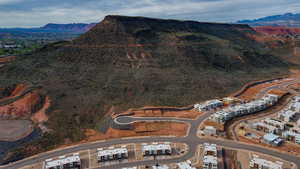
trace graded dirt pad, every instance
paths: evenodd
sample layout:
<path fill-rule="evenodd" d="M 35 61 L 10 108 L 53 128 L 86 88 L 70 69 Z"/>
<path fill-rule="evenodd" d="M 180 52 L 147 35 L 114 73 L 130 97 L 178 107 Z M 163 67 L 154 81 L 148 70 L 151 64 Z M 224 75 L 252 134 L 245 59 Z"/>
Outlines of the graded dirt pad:
<path fill-rule="evenodd" d="M 263 83 L 258 85 L 256 85 L 248 89 L 242 94 L 237 98 L 239 98 L 244 100 L 248 100 L 255 99 L 255 96 L 264 89 L 275 85 L 281 84 L 284 81 L 280 80 L 275 80 L 277 81 Z"/>
<path fill-rule="evenodd" d="M 194 111 L 196 110 L 180 111 L 170 111 L 152 110 L 144 110 L 146 111 L 141 110 L 139 111 L 133 111 L 134 115 L 132 116 L 137 117 L 170 117 L 183 118 L 192 119 L 196 119 L 197 117 L 198 116 L 202 114 L 202 112 Z"/>
<path fill-rule="evenodd" d="M 284 96 L 284 95 L 288 92 L 283 90 L 277 89 L 272 89 L 274 90 L 271 90 L 267 93 L 271 94 L 274 94 L 279 96 L 280 97 Z"/>
<path fill-rule="evenodd" d="M 28 135 L 33 131 L 33 127 L 31 122 L 27 120 L 0 120 L 0 141 L 15 141 L 27 136 Z"/>
<path fill-rule="evenodd" d="M 206 120 L 201 124 L 200 128 L 203 129 L 204 129 L 205 126 L 212 126 L 216 128 L 216 129 L 220 131 L 224 131 L 224 125 L 213 121 L 207 120 Z"/>
<path fill-rule="evenodd" d="M 126 111 L 119 114 L 114 114 L 111 116 L 116 117 L 120 115 L 126 116 L 143 117 L 171 117 L 180 118 L 195 119 L 204 112 L 199 112 L 192 109 L 192 106 L 186 107 L 179 107 L 157 106 L 146 106 L 141 108 L 135 109 L 130 109 Z"/>
<path fill-rule="evenodd" d="M 84 141 L 92 141 L 104 139 L 120 138 L 125 137 L 147 136 L 175 136 L 180 137 L 185 136 L 188 129 L 188 125 L 185 123 L 164 122 L 137 122 L 133 124 L 134 126 L 134 130 L 121 130 L 110 128 L 108 130 L 105 134 L 103 134 L 94 130 L 90 129 L 86 130 L 85 134 L 86 134 L 87 138 L 88 139 Z"/>
<path fill-rule="evenodd" d="M 5 119 L 11 119 L 19 117 L 25 117 L 30 114 L 31 114 L 33 109 L 35 105 L 39 103 L 40 99 L 41 99 L 37 91 L 33 91 L 25 95 L 25 96 L 10 104 L 2 106 L 0 106 L 0 118 Z"/>

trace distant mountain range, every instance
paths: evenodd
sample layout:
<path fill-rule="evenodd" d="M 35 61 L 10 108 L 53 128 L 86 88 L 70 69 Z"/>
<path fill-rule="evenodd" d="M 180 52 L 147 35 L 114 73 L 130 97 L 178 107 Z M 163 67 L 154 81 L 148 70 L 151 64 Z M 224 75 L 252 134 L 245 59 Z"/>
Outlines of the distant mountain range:
<path fill-rule="evenodd" d="M 55 41 L 60 40 L 64 40 L 73 39 L 86 32 L 96 25 L 96 23 L 92 23 L 88 24 L 86 23 L 82 23 L 60 24 L 50 23 L 38 28 L 0 28 L 0 39 L 10 38 L 37 39 L 45 39 Z M 279 31 L 278 29 L 274 30 L 270 30 L 270 26 L 273 27 L 281 27 L 280 34 L 292 31 L 290 30 L 281 30 L 285 27 L 294 28 L 300 28 L 300 13 L 296 14 L 290 13 L 285 13 L 287 14 L 269 16 L 252 20 L 240 20 L 235 23 L 242 24 L 247 24 L 253 27 L 259 27 L 263 26 L 264 28 L 257 30 L 260 31 L 270 33 L 270 31 L 273 35 L 276 31 L 277 34 Z M 296 32 L 293 29 L 292 32 Z M 268 29 L 265 28 L 266 25 Z"/>
<path fill-rule="evenodd" d="M 50 23 L 38 29 L 45 30 L 62 31 L 66 32 L 83 33 L 87 32 L 89 30 L 94 26 L 97 24 L 95 23 L 87 24 L 83 23 L 79 23 L 65 24 L 58 24 Z"/>
<path fill-rule="evenodd" d="M 0 28 L 0 39 L 5 38 L 16 38 L 37 39 L 47 39 L 62 40 L 71 39 L 78 36 L 79 35 L 88 31 L 94 26 L 97 24 L 95 23 L 88 24 L 82 23 L 63 24 L 59 24 L 49 23 L 42 27 L 36 28 Z"/>
<path fill-rule="evenodd" d="M 269 16 L 252 20 L 241 20 L 236 23 L 243 24 L 248 24 L 251 26 L 276 26 L 293 27 L 300 27 L 300 13 L 296 14 L 291 13 L 287 13 L 282 15 L 277 15 Z"/>

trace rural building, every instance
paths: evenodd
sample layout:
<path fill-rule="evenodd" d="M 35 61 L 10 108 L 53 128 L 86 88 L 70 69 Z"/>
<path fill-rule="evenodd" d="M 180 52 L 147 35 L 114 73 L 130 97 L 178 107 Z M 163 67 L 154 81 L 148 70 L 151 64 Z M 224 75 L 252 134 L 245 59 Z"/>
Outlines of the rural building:
<path fill-rule="evenodd" d="M 115 160 L 126 159 L 128 158 L 128 152 L 127 148 L 123 147 L 119 148 L 109 147 L 110 148 L 105 150 L 102 148 L 97 149 L 97 158 L 98 162 L 102 162 L 111 160 Z"/>
<path fill-rule="evenodd" d="M 172 151 L 172 149 L 169 143 L 160 144 L 156 143 L 152 143 L 154 144 L 143 144 L 142 149 L 143 155 L 145 156 L 162 155 L 171 155 Z"/>
<path fill-rule="evenodd" d="M 159 165 L 155 166 L 152 166 L 152 169 L 168 169 L 170 168 L 166 165 Z"/>
<path fill-rule="evenodd" d="M 300 134 L 300 128 L 298 127 L 293 127 L 288 130 L 296 133 L 299 134 Z"/>
<path fill-rule="evenodd" d="M 268 118 L 267 118 L 263 120 L 264 123 L 275 127 L 280 130 L 284 130 L 285 128 L 285 124 L 287 124 L 279 120 Z"/>
<path fill-rule="evenodd" d="M 283 140 L 278 136 L 274 134 L 270 133 L 267 134 L 263 136 L 263 141 L 268 144 L 275 146 L 280 146 L 283 142 Z"/>
<path fill-rule="evenodd" d="M 226 97 L 222 99 L 224 104 L 228 105 L 231 104 L 237 103 L 241 101 L 237 98 L 233 97 Z"/>
<path fill-rule="evenodd" d="M 257 122 L 253 124 L 252 123 L 252 127 L 257 130 L 260 131 L 262 131 L 266 133 L 273 133 L 273 134 L 277 133 L 277 128 L 273 126 L 266 124 L 262 122 Z"/>
<path fill-rule="evenodd" d="M 204 143 L 204 155 L 207 156 L 205 155 L 209 156 L 209 155 L 213 156 L 217 156 L 217 145 L 215 144 Z"/>
<path fill-rule="evenodd" d="M 203 133 L 206 135 L 212 136 L 213 135 L 217 135 L 217 129 L 215 127 L 211 126 L 205 126 L 204 130 L 203 128 Z"/>
<path fill-rule="evenodd" d="M 232 118 L 236 117 L 253 113 L 263 110 L 273 105 L 278 101 L 279 97 L 279 96 L 271 94 L 268 94 L 262 98 L 261 99 L 250 102 L 243 104 L 231 106 L 222 110 L 217 112 L 210 116 L 210 120 L 214 121 L 218 123 L 223 124 L 227 121 L 232 119 Z"/>
<path fill-rule="evenodd" d="M 45 169 L 80 169 L 81 165 L 81 161 L 78 153 L 75 153 L 75 154 L 65 157 L 67 156 L 61 156 L 57 159 L 47 159 L 45 162 Z"/>
<path fill-rule="evenodd" d="M 292 103 L 292 105 L 290 107 L 291 110 L 296 112 L 300 113 L 300 102 L 296 102 Z"/>
<path fill-rule="evenodd" d="M 250 169 L 282 169 L 283 163 L 278 161 L 274 162 L 263 159 L 258 157 L 259 156 L 254 155 L 250 162 L 249 167 L 250 165 Z"/>
<path fill-rule="evenodd" d="M 282 133 L 282 137 L 288 140 L 289 141 L 299 144 L 300 144 L 300 134 L 298 134 L 294 132 L 288 131 L 286 131 Z"/>
<path fill-rule="evenodd" d="M 204 143 L 204 150 L 203 165 L 203 169 L 216 169 L 218 168 L 217 151 L 217 145 L 215 144 Z"/>
<path fill-rule="evenodd" d="M 191 161 L 189 160 L 185 161 L 187 162 L 183 162 L 177 163 L 177 167 L 178 165 L 177 169 L 196 169 L 196 168 L 191 166 Z"/>
<path fill-rule="evenodd" d="M 204 156 L 203 159 L 203 169 L 218 169 L 218 162 L 217 157 L 213 156 Z"/>
<path fill-rule="evenodd" d="M 288 111 L 285 111 L 279 114 L 279 119 L 280 119 L 286 122 L 290 122 L 295 118 L 296 114 L 296 112 L 291 110 L 286 110 Z"/>
<path fill-rule="evenodd" d="M 219 107 L 223 106 L 223 102 L 217 99 L 213 99 L 215 100 L 210 100 L 205 102 L 201 104 L 195 104 L 194 107 L 196 110 L 201 111 L 208 111 L 216 108 Z"/>

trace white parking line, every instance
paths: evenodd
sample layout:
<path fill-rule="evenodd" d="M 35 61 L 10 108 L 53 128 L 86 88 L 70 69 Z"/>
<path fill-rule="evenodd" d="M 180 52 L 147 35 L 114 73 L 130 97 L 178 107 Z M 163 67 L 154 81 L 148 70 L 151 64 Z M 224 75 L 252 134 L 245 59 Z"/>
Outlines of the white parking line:
<path fill-rule="evenodd" d="M 133 150 L 135 158 L 135 160 L 139 160 L 137 158 L 138 155 L 137 154 L 136 144 L 137 143 L 133 144 Z"/>
<path fill-rule="evenodd" d="M 91 168 L 91 160 L 90 149 L 88 149 L 88 154 L 89 164 L 88 168 Z"/>

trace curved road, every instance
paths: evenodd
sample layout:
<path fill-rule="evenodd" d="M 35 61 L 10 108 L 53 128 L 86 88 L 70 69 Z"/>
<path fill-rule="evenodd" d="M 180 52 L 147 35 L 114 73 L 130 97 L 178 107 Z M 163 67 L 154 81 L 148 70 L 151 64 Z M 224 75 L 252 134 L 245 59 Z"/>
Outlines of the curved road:
<path fill-rule="evenodd" d="M 145 137 L 141 138 L 119 139 L 114 139 L 101 142 L 87 143 L 59 150 L 52 151 L 44 153 L 19 161 L 13 163 L 5 166 L 0 166 L 0 168 L 11 169 L 21 168 L 27 165 L 31 165 L 45 160 L 51 158 L 67 154 L 89 149 L 95 149 L 101 147 L 108 147 L 112 145 L 119 144 L 137 143 L 152 142 L 178 142 L 187 144 L 189 146 L 189 150 L 184 156 L 177 158 L 162 160 L 158 160 L 159 163 L 170 163 L 183 161 L 188 159 L 194 156 L 198 145 L 206 142 L 213 143 L 218 145 L 235 149 L 241 149 L 269 155 L 280 158 L 284 160 L 292 162 L 296 164 L 300 169 L 300 158 L 287 153 L 283 153 L 273 150 L 264 148 L 262 146 L 240 143 L 228 140 L 220 140 L 204 138 L 199 138 L 197 135 L 198 127 L 204 120 L 210 116 L 214 112 L 206 112 L 195 120 L 184 119 L 166 118 L 162 117 L 152 118 L 144 117 L 146 118 L 128 117 L 120 117 L 113 120 L 118 124 L 129 124 L 136 121 L 170 121 L 185 122 L 190 124 L 190 128 L 186 137 Z M 114 165 L 108 166 L 99 167 L 99 169 L 111 169 L 143 165 L 155 165 L 157 161 L 151 160 L 146 161 L 139 161 L 127 163 L 122 163 Z M 282 87 L 285 85 L 296 83 L 295 81 L 293 82 L 286 82 L 283 84 L 272 86 L 262 91 L 263 94 L 272 89 Z M 294 80 L 300 80 L 299 78 Z"/>
<path fill-rule="evenodd" d="M 154 122 L 159 121 L 176 122 L 187 122 L 189 123 L 195 120 L 182 118 L 166 117 L 139 117 L 125 116 L 121 116 L 116 118 L 115 117 L 114 122 L 117 124 L 121 125 L 125 125 L 137 122 Z"/>

